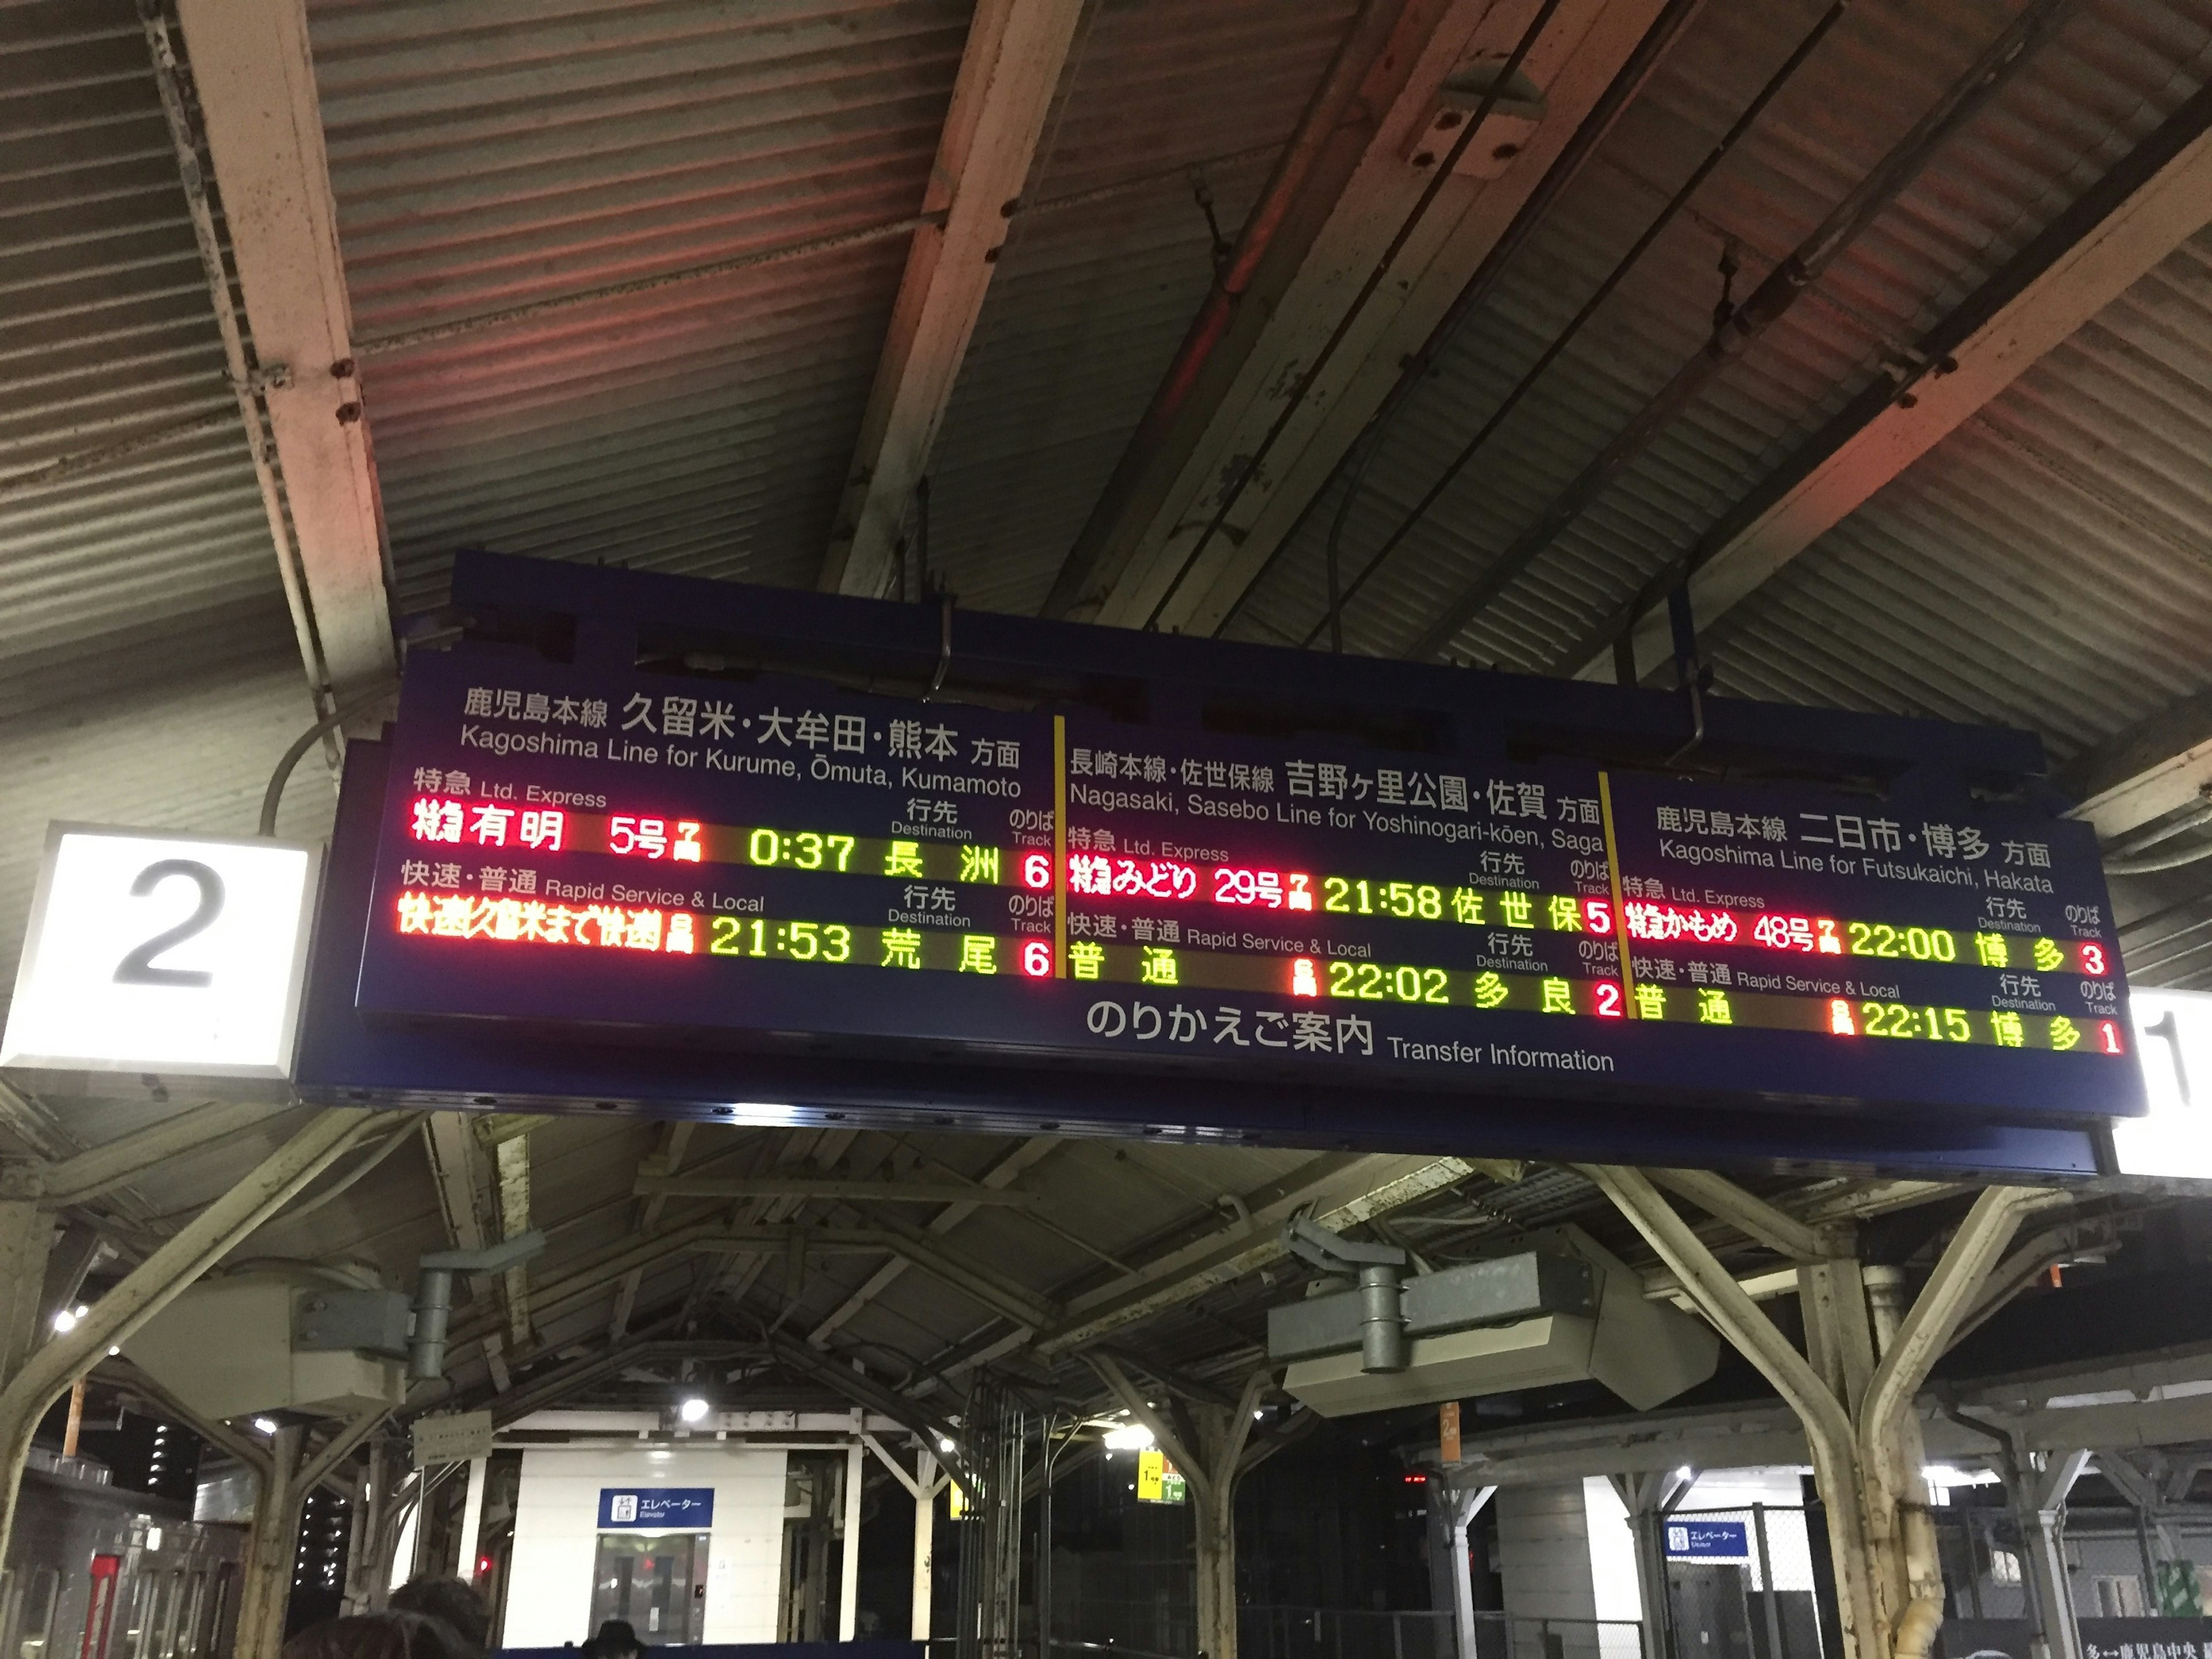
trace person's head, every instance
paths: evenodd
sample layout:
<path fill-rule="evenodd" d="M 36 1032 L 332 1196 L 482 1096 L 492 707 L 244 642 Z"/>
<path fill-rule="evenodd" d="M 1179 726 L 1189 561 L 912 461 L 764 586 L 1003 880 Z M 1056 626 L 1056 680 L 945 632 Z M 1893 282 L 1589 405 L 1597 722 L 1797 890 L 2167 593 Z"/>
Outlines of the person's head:
<path fill-rule="evenodd" d="M 595 1648 L 603 1659 L 616 1659 L 617 1656 L 641 1652 L 641 1647 L 634 1627 L 627 1621 L 610 1620 L 603 1623 L 594 1638 Z"/>
<path fill-rule="evenodd" d="M 283 1644 L 282 1659 L 462 1659 L 453 1648 L 454 1636 L 440 1620 L 404 1612 L 329 1620 L 300 1632 Z"/>
<path fill-rule="evenodd" d="M 472 1586 L 457 1577 L 414 1579 L 392 1592 L 388 1603 L 392 1611 L 413 1613 L 442 1620 L 472 1650 L 482 1653 L 488 1646 L 489 1616 L 482 1597 Z"/>

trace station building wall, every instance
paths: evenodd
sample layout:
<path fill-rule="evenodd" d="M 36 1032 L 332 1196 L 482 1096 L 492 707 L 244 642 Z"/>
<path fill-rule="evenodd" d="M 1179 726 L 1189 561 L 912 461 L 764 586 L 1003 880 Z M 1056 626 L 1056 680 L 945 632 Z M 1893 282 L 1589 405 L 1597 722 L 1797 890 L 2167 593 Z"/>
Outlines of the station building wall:
<path fill-rule="evenodd" d="M 608 1486 L 709 1487 L 714 1492 L 703 1634 L 708 1644 L 770 1643 L 776 1639 L 786 1484 L 786 1452 L 709 1442 L 695 1448 L 531 1447 L 523 1453 L 501 1647 L 555 1647 L 588 1638 L 600 1491 Z"/>

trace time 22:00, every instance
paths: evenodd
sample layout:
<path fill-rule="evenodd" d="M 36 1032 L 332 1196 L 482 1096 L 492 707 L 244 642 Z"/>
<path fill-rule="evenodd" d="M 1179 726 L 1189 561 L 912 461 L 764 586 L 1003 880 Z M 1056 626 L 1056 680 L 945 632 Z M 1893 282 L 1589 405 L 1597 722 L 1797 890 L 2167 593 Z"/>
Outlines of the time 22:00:
<path fill-rule="evenodd" d="M 1851 954 L 1893 959 L 1904 957 L 1917 961 L 1953 962 L 1957 958 L 1956 938 L 1948 930 L 1916 927 L 1899 928 L 1890 925 L 1850 921 L 1848 925 Z"/>
<path fill-rule="evenodd" d="M 847 962 L 851 957 L 851 929 L 844 925 L 797 921 L 777 925 L 772 929 L 761 919 L 746 920 L 725 915 L 714 918 L 709 954 L 760 957 L 780 954 L 800 961 L 817 959 L 832 963 Z"/>

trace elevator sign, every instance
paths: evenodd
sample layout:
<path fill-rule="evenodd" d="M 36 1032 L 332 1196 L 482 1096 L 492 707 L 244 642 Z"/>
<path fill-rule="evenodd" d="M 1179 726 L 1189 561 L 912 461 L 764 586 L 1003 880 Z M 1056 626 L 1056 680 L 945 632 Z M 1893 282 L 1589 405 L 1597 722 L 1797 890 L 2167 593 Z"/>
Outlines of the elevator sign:
<path fill-rule="evenodd" d="M 1748 1557 L 1747 1522 L 1732 1520 L 1669 1520 L 1665 1526 L 1666 1554 L 1672 1559 L 1743 1559 Z"/>
<path fill-rule="evenodd" d="M 603 1530 L 626 1529 L 663 1531 L 696 1531 L 709 1529 L 713 1522 L 714 1489 L 651 1487 L 639 1489 L 602 1488 L 599 1495 L 599 1528 Z"/>

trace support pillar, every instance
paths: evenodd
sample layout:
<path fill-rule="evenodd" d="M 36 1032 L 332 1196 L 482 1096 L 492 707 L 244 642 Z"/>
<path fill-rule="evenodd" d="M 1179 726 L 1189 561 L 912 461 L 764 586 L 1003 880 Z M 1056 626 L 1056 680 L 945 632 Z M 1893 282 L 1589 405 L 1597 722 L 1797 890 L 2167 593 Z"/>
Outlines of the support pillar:
<path fill-rule="evenodd" d="M 477 1579 L 478 1542 L 488 1478 L 489 1456 L 479 1456 L 468 1461 L 467 1482 L 457 1555 L 456 1575 L 473 1586 Z"/>
<path fill-rule="evenodd" d="M 1494 1485 L 1455 1491 L 1451 1493 L 1450 1527 L 1453 1607 L 1458 1659 L 1477 1659 L 1476 1632 L 1473 1604 L 1468 1534 L 1471 1522 L 1498 1490 Z"/>
<path fill-rule="evenodd" d="M 855 1411 L 855 1437 L 848 1447 L 845 1475 L 840 1580 L 839 1641 L 850 1642 L 856 1639 L 862 1489 L 866 1448 L 858 1437 L 860 1412 Z"/>
<path fill-rule="evenodd" d="M 1237 1619 L 1233 1501 L 1254 1410 L 1272 1378 L 1268 1371 L 1254 1372 L 1233 1408 L 1194 1401 L 1181 1402 L 1188 1432 L 1140 1393 L 1112 1358 L 1094 1354 L 1088 1360 L 1136 1419 L 1152 1430 L 1157 1443 L 1185 1476 L 1194 1527 L 1199 1659 L 1237 1659 Z"/>
<path fill-rule="evenodd" d="M 1944 1607 L 1940 1564 L 1921 1467 L 1920 1437 L 1911 1401 L 2027 1208 L 2045 1200 L 2033 1190 L 1998 1187 L 1984 1190 L 1948 1243 L 1926 1286 L 1884 1349 L 1860 1270 L 1822 1239 L 1831 1305 L 1808 1343 L 1813 1357 L 1800 1354 L 1641 1171 L 1614 1166 L 1580 1166 L 1644 1237 L 1715 1327 L 1759 1370 L 1802 1422 L 1826 1516 L 1836 1578 L 1844 1659 L 1928 1659 Z M 1857 1400 L 1850 1397 L 1856 1324 L 1863 1318 L 1875 1362 Z M 1730 1209 L 1753 1215 L 1762 1201 L 1738 1190 L 1728 1196 Z M 1801 1224 L 1776 1212 L 1775 1236 Z"/>
<path fill-rule="evenodd" d="M 2022 1577 L 2036 1635 L 2031 1640 L 2036 1659 L 2084 1659 L 2065 1561 L 2063 1540 L 2064 1509 L 2069 1492 L 2089 1461 L 2087 1450 L 2040 1454 L 2040 1461 L 2008 1437 L 2002 1462 L 2005 1482 L 2023 1540 Z"/>
<path fill-rule="evenodd" d="M 126 1340 L 363 1137 L 386 1125 L 386 1115 L 336 1108 L 321 1113 L 228 1191 L 203 1209 L 98 1301 L 67 1333 L 40 1332 L 34 1292 L 15 1286 L 0 1309 L 7 1322 L 0 1332 L 0 1359 L 11 1361 L 0 1389 L 0 1560 L 6 1558 L 21 1480 L 36 1427 L 52 1401 L 108 1351 Z M 24 1284 L 44 1288 L 46 1253 L 51 1249 L 51 1220 L 32 1202 L 16 1197 L 0 1203 L 0 1272 L 24 1268 Z"/>
<path fill-rule="evenodd" d="M 1628 1512 L 1635 1545 L 1640 1613 L 1644 1630 L 1644 1659 L 1672 1659 L 1674 1648 L 1664 1546 L 1664 1523 L 1694 1485 L 1694 1473 L 1671 1470 L 1634 1475 L 1613 1476 L 1611 1481 Z"/>
<path fill-rule="evenodd" d="M 240 1595 L 234 1651 L 234 1659 L 269 1659 L 281 1650 L 286 1607 L 294 1572 L 303 1496 L 296 1480 L 303 1429 L 295 1425 L 280 1427 L 270 1437 L 269 1463 L 257 1470 L 258 1487 L 241 1570 Z"/>
<path fill-rule="evenodd" d="M 939 1485 L 934 1454 L 925 1445 L 917 1454 L 917 1488 L 915 1493 L 915 1514 L 910 1637 L 915 1642 L 927 1642 L 931 1637 L 934 1516 Z"/>

